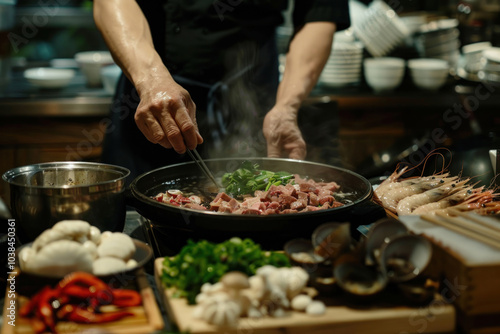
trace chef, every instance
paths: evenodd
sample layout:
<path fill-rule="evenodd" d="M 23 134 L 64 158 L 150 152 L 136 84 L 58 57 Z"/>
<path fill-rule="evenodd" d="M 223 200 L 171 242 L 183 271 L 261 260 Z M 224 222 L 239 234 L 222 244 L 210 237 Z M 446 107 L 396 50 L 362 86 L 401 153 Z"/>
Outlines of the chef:
<path fill-rule="evenodd" d="M 190 0 L 153 1 L 149 0 L 94 0 L 94 18 L 116 62 L 122 69 L 124 74 L 119 82 L 111 111 L 112 123 L 107 130 L 103 153 L 103 162 L 121 165 L 131 169 L 132 177 L 158 167 L 186 160 L 185 150 L 197 148 L 203 157 L 242 156 L 263 156 L 277 157 L 306 158 L 306 145 L 297 123 L 298 109 L 316 83 L 330 52 L 334 31 L 349 27 L 348 0 L 298 0 L 291 4 L 294 31 L 286 58 L 286 69 L 280 82 L 275 31 L 283 22 L 282 12 L 288 8 L 288 0 Z"/>

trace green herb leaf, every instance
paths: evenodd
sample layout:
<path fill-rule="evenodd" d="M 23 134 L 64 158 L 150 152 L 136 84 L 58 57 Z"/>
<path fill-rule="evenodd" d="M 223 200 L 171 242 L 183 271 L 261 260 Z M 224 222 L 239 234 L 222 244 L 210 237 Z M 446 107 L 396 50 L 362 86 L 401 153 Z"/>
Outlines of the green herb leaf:
<path fill-rule="evenodd" d="M 176 294 L 180 297 L 186 297 L 190 304 L 194 304 L 196 296 L 200 293 L 201 287 L 204 283 L 217 283 L 223 275 L 230 271 L 241 271 L 249 276 L 254 275 L 257 269 L 265 265 L 272 265 L 278 267 L 289 267 L 290 263 L 288 257 L 282 253 L 263 251 L 259 244 L 254 243 L 251 239 L 232 238 L 233 239 L 217 244 L 203 240 L 196 243 L 190 239 L 188 242 L 175 257 L 164 259 L 161 280 L 166 288 L 176 288 Z"/>
<path fill-rule="evenodd" d="M 259 170 L 259 164 L 253 164 L 248 161 L 244 161 L 240 168 L 231 173 L 225 173 L 222 178 L 222 184 L 225 188 L 225 192 L 231 196 L 238 197 L 245 195 L 253 195 L 256 190 L 268 190 L 272 184 L 276 185 L 285 184 L 293 182 L 293 174 L 283 171 L 275 172 L 264 170 Z"/>

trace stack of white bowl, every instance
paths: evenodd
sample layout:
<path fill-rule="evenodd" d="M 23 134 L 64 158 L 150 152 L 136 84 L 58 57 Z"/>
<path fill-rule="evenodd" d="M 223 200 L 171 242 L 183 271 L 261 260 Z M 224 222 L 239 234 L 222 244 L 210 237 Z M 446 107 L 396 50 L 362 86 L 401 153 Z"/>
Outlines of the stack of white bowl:
<path fill-rule="evenodd" d="M 353 29 L 356 36 L 363 43 L 367 50 L 372 56 L 377 57 L 385 56 L 394 49 L 405 41 L 410 32 L 406 26 L 394 10 L 381 0 L 376 0 L 371 3 L 361 19 L 358 19 L 353 25 Z"/>
<path fill-rule="evenodd" d="M 379 57 L 377 58 L 368 58 L 364 60 L 364 73 L 367 84 L 376 92 L 392 91 L 401 85 L 404 77 L 406 67 L 406 63 L 404 59 L 392 57 Z"/>
<path fill-rule="evenodd" d="M 443 19 L 432 21 L 420 27 L 415 36 L 415 46 L 421 58 L 435 58 L 447 61 L 451 68 L 454 69 L 457 67 L 460 55 L 460 46 L 458 24 L 460 23 L 455 19 Z"/>
<path fill-rule="evenodd" d="M 361 67 L 363 56 L 363 45 L 359 42 L 355 41 L 351 31 L 347 30 L 335 34 L 332 50 L 319 79 L 319 83 L 326 86 L 339 87 L 355 85 L 360 83 L 361 75 Z"/>
<path fill-rule="evenodd" d="M 493 47 L 483 51 L 481 61 L 480 59 L 481 67 L 478 72 L 478 76 L 480 80 L 486 81 L 494 83 L 500 83 L 500 47 Z"/>
<path fill-rule="evenodd" d="M 480 42 L 464 45 L 462 48 L 462 54 L 460 58 L 457 73 L 462 78 L 473 81 L 479 81 L 478 73 L 481 69 L 482 65 L 482 55 L 484 51 L 492 47 L 492 43 L 487 41 L 485 42 Z"/>
<path fill-rule="evenodd" d="M 87 51 L 85 52 L 80 52 L 75 54 L 75 59 L 79 66 L 81 71 L 84 75 L 86 80 L 87 86 L 92 87 L 98 87 L 102 86 L 101 69 L 102 67 L 114 64 L 114 61 L 109 51 Z"/>
<path fill-rule="evenodd" d="M 412 48 L 414 45 L 413 35 L 423 26 L 427 23 L 428 14 L 420 12 L 415 12 L 417 13 L 412 13 L 401 16 L 401 20 L 407 28 L 409 32 L 409 36 L 405 40 L 406 46 Z"/>
<path fill-rule="evenodd" d="M 401 21 L 404 23 L 408 30 L 410 34 L 414 34 L 415 33 L 423 26 L 427 23 L 428 18 L 428 14 L 424 12 L 418 12 L 416 13 L 407 14 L 405 15 L 400 17 Z"/>
<path fill-rule="evenodd" d="M 420 58 L 408 60 L 408 66 L 413 83 L 419 88 L 425 90 L 436 91 L 444 85 L 450 73 L 450 68 L 448 62 L 442 59 L 428 58 Z"/>

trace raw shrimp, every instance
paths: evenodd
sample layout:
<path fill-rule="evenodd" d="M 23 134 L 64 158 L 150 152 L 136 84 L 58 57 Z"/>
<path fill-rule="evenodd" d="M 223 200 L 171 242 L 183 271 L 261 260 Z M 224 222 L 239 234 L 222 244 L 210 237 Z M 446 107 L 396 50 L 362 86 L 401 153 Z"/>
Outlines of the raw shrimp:
<path fill-rule="evenodd" d="M 384 195 L 380 199 L 384 207 L 394 212 L 398 211 L 397 210 L 398 203 L 402 200 L 408 197 L 416 194 L 420 194 L 424 192 L 441 186 L 445 184 L 454 182 L 457 178 L 456 177 L 448 178 L 442 178 L 433 176 L 431 177 L 419 178 L 415 179 L 415 183 L 410 185 L 396 188 L 389 191 Z"/>
<path fill-rule="evenodd" d="M 399 172 L 395 171 L 386 179 L 374 190 L 375 194 L 379 197 L 384 193 L 385 193 L 390 186 L 398 181 L 399 178 L 406 172 L 407 168 L 408 167 L 403 167 Z"/>
<path fill-rule="evenodd" d="M 476 212 L 477 214 L 484 215 L 496 214 L 496 213 L 500 212 L 500 202 L 493 202 L 493 196 L 488 195 L 478 200 L 473 199 L 473 200 L 462 203 L 446 208 L 430 212 L 430 214 L 436 215 L 438 214 L 446 216 L 456 216 L 455 212 L 458 211 L 464 212 L 467 211 Z"/>
<path fill-rule="evenodd" d="M 424 177 L 412 177 L 388 183 L 380 190 L 378 186 L 374 191 L 379 199 L 385 195 L 392 190 L 399 188 L 410 186 L 418 183 L 431 181 L 437 178 L 447 178 L 449 175 L 449 173 L 444 173 L 446 174 L 438 175 L 437 174 L 433 175 Z"/>
<path fill-rule="evenodd" d="M 445 182 L 440 186 L 433 189 L 428 190 L 419 194 L 412 195 L 401 200 L 399 202 L 397 205 L 397 210 L 398 215 L 407 215 L 412 213 L 417 207 L 440 200 L 441 199 L 457 192 L 465 188 L 461 188 L 470 180 L 467 179 L 462 181 L 456 182 Z M 472 189 L 472 185 L 467 188 Z"/>
<path fill-rule="evenodd" d="M 425 204 L 416 208 L 411 214 L 419 215 L 424 214 L 434 214 L 437 212 L 444 212 L 447 208 L 455 206 L 461 203 L 469 203 L 477 200 L 481 196 L 485 196 L 481 193 L 482 189 L 466 189 L 461 190 L 442 199 L 438 201 Z"/>

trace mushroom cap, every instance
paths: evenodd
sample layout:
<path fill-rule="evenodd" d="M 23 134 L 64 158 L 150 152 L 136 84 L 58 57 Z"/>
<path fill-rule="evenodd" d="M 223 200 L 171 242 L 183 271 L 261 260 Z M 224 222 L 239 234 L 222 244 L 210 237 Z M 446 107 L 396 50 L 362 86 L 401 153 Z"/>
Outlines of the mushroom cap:
<path fill-rule="evenodd" d="M 226 288 L 233 289 L 245 289 L 250 287 L 250 282 L 249 284 L 248 276 L 241 272 L 236 271 L 230 272 L 224 274 L 220 280 L 220 281 Z"/>

